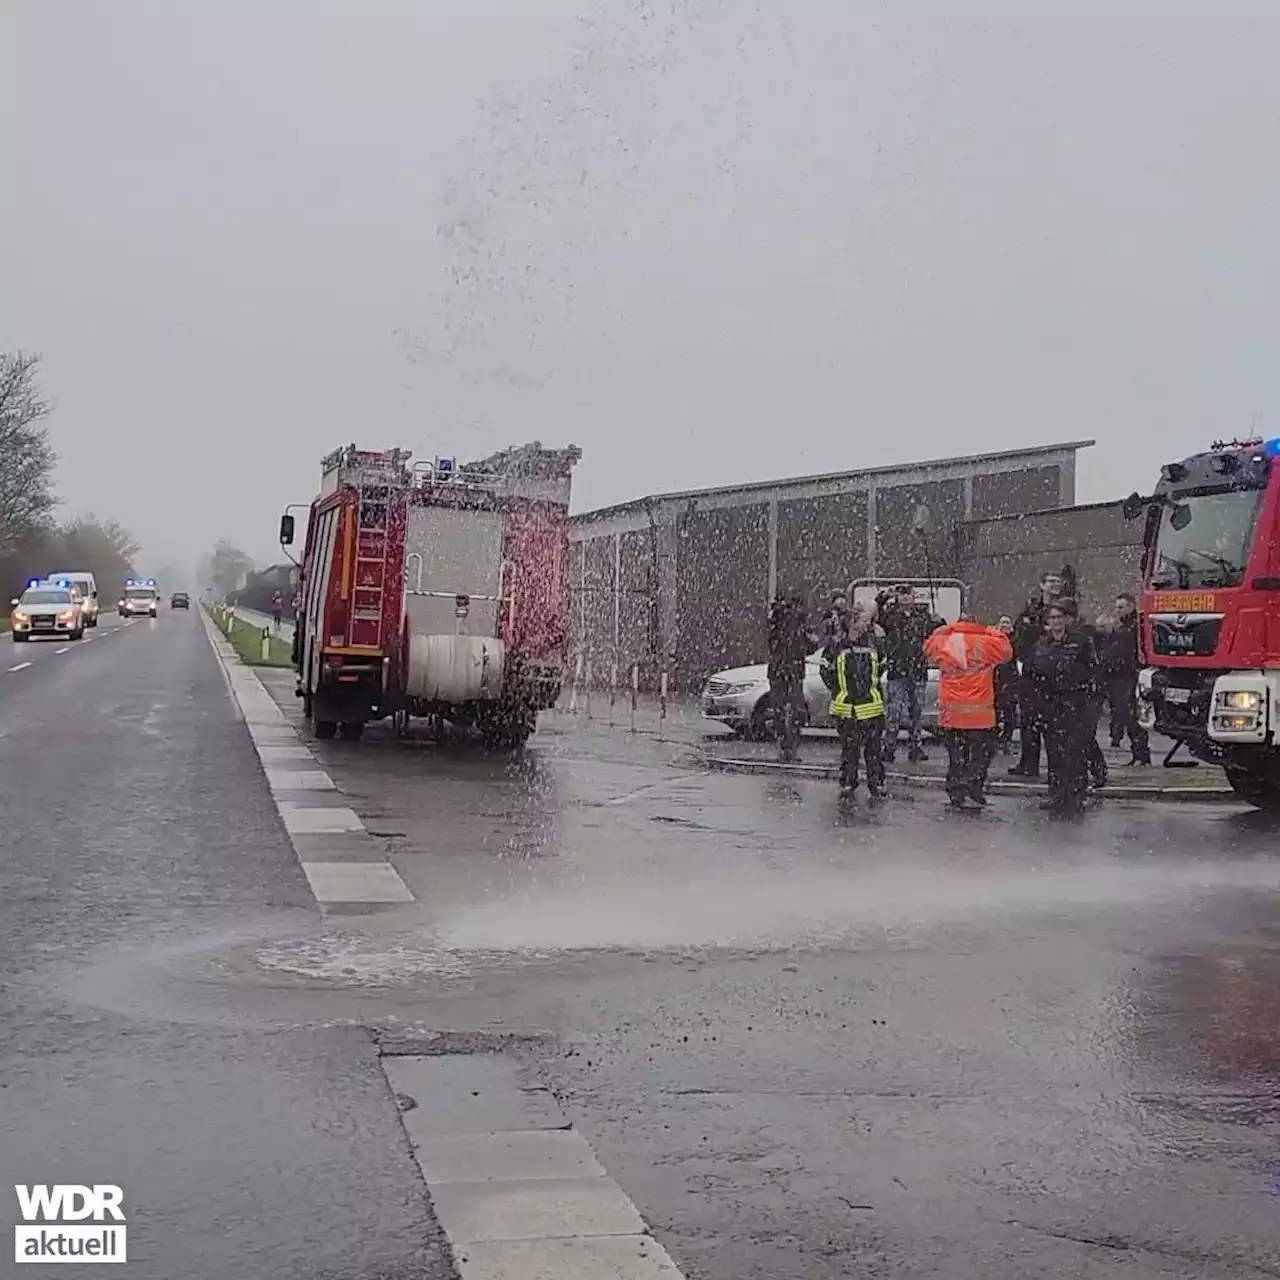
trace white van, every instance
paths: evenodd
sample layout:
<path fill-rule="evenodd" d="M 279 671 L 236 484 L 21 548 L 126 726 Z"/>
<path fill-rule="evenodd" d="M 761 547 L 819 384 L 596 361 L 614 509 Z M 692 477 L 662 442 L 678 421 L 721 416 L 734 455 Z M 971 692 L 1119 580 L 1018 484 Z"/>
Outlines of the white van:
<path fill-rule="evenodd" d="M 72 571 L 55 573 L 48 575 L 47 581 L 75 588 L 81 598 L 85 626 L 94 627 L 98 625 L 100 608 L 97 585 L 93 574 L 85 571 Z"/>

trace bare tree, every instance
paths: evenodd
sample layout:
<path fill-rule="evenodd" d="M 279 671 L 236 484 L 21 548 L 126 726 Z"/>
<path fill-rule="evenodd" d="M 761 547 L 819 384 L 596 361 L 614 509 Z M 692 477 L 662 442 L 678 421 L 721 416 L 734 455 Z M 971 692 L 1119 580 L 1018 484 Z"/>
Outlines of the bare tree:
<path fill-rule="evenodd" d="M 40 356 L 20 352 L 0 354 L 0 556 L 10 551 L 46 524 L 55 505 L 52 480 L 56 457 L 42 422 L 51 407 L 39 395 L 35 377 Z"/>
<path fill-rule="evenodd" d="M 224 598 L 241 587 L 247 575 L 254 568 L 254 560 L 227 540 L 218 541 L 204 568 L 204 575 L 207 585 L 211 586 Z"/>

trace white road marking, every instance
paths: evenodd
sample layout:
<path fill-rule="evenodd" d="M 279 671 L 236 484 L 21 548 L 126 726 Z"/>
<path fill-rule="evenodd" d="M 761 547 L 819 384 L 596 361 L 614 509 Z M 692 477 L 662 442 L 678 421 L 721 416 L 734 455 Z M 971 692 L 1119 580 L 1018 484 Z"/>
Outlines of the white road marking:
<path fill-rule="evenodd" d="M 208 639 L 222 667 L 231 698 L 263 766 L 271 793 L 313 894 L 323 913 L 330 905 L 336 911 L 366 905 L 372 908 L 413 904 L 414 897 L 392 864 L 382 856 L 370 861 L 341 861 L 307 860 L 299 849 L 299 837 L 342 835 L 368 841 L 363 823 L 352 808 L 281 799 L 282 795 L 338 790 L 329 775 L 319 768 L 295 770 L 282 767 L 286 760 L 315 760 L 251 667 L 243 663 L 203 609 L 200 616 Z M 308 853 L 315 857 L 315 840 L 307 842 Z"/>
<path fill-rule="evenodd" d="M 23 662 L 10 667 L 8 671 L 13 672 L 21 671 L 31 666 L 32 662 L 26 661 L 28 662 Z"/>
<path fill-rule="evenodd" d="M 69 651 L 69 646 L 55 650 L 55 654 L 63 654 Z"/>
<path fill-rule="evenodd" d="M 546 1103 L 544 1091 L 530 1087 L 528 1068 L 509 1058 L 489 1059 L 481 1066 L 473 1056 L 383 1056 L 381 1063 L 392 1090 L 419 1103 L 402 1114 L 403 1123 L 441 1224 L 449 1238 L 462 1280 L 657 1280 L 684 1280 L 683 1274 L 649 1230 L 632 1201 L 600 1165 L 588 1141 L 566 1123 L 558 1105 Z"/>

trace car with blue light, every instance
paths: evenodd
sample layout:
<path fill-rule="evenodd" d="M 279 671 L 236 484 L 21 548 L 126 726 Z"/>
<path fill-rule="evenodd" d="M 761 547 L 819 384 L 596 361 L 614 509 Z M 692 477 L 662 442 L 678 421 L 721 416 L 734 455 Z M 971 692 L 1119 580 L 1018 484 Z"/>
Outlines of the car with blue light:
<path fill-rule="evenodd" d="M 68 586 L 36 580 L 31 580 L 21 596 L 11 601 L 10 623 L 13 641 L 20 644 L 39 637 L 62 637 L 78 640 L 83 638 L 86 623 L 81 600 L 76 592 Z"/>
<path fill-rule="evenodd" d="M 155 579 L 141 580 L 128 579 L 125 584 L 124 591 L 118 603 L 118 613 L 123 618 L 146 617 L 157 618 L 160 594 Z"/>

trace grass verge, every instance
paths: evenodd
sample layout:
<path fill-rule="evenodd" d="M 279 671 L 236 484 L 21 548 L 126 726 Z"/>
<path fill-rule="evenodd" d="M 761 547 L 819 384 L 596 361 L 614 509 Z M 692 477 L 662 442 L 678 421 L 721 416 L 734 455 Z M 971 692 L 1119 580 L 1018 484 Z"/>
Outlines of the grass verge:
<path fill-rule="evenodd" d="M 273 635 L 269 636 L 267 656 L 263 655 L 263 630 L 232 614 L 224 614 L 216 610 L 210 612 L 215 623 L 222 630 L 242 661 L 251 666 L 292 667 L 292 643 Z"/>

